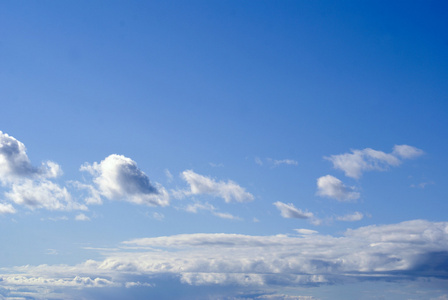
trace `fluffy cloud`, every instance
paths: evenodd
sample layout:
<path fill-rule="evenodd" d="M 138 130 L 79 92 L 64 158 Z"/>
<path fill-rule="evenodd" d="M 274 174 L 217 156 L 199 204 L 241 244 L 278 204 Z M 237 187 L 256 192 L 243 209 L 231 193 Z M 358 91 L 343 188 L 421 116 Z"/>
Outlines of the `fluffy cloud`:
<path fill-rule="evenodd" d="M 285 218 L 292 218 L 305 219 L 312 218 L 313 214 L 310 212 L 303 212 L 302 210 L 295 208 L 295 207 L 292 203 L 288 204 L 278 201 L 274 203 L 273 203 L 280 211 L 281 212 L 281 216 Z"/>
<path fill-rule="evenodd" d="M 363 172 L 372 170 L 383 171 L 392 166 L 397 166 L 401 164 L 400 158 L 405 159 L 410 159 L 415 158 L 423 154 L 423 151 L 414 147 L 407 145 L 395 145 L 392 153 L 387 153 L 369 148 L 361 150 L 352 150 L 351 153 L 346 153 L 338 155 L 333 155 L 324 158 L 333 163 L 334 168 L 344 171 L 345 175 L 357 179 L 361 177 Z"/>
<path fill-rule="evenodd" d="M 14 207 L 11 204 L 7 203 L 0 203 L 0 214 L 12 214 L 16 213 L 16 211 Z"/>
<path fill-rule="evenodd" d="M 191 170 L 187 170 L 182 173 L 183 178 L 190 186 L 190 191 L 185 194 L 191 194 L 198 195 L 202 194 L 209 195 L 216 197 L 221 197 L 227 202 L 243 202 L 252 201 L 254 198 L 254 196 L 248 192 L 246 192 L 244 188 L 240 186 L 236 183 L 230 180 L 226 182 L 220 181 L 218 182 L 208 177 L 200 175 L 196 173 Z"/>
<path fill-rule="evenodd" d="M 343 184 L 342 181 L 330 175 L 326 175 L 321 177 L 317 179 L 317 186 L 318 190 L 317 193 L 318 195 L 337 199 L 339 201 L 350 201 L 358 199 L 361 195 L 359 193 L 354 191 L 354 189 Z"/>
<path fill-rule="evenodd" d="M 363 219 L 364 215 L 362 213 L 358 212 L 354 212 L 353 214 L 349 214 L 342 216 L 337 217 L 337 220 L 342 221 L 358 221 Z"/>
<path fill-rule="evenodd" d="M 65 187 L 61 187 L 49 179 L 61 176 L 62 171 L 59 165 L 51 161 L 44 162 L 40 167 L 34 167 L 27 156 L 24 144 L 13 137 L 0 131 L 0 182 L 10 190 L 5 193 L 5 198 L 19 205 L 25 206 L 31 209 L 42 208 L 50 210 L 87 210 L 86 206 L 80 204 L 73 200 L 70 194 Z M 15 209 L 9 204 L 1 204 L 0 209 L 1 213 L 14 213 Z"/>
<path fill-rule="evenodd" d="M 138 204 L 144 204 L 152 206 L 165 206 L 169 204 L 169 197 L 167 192 L 160 184 L 152 184 L 146 174 L 139 169 L 133 160 L 122 155 L 112 154 L 99 163 L 95 162 L 91 165 L 87 163 L 81 166 L 80 170 L 88 172 L 94 176 L 94 181 L 100 194 L 105 197 L 112 200 L 122 200 Z M 97 202 L 95 197 L 90 198 Z"/>
<path fill-rule="evenodd" d="M 177 283 L 192 286 L 211 286 L 263 288 L 289 288 L 325 284 L 338 284 L 346 282 L 375 280 L 414 280 L 420 278 L 439 278 L 443 281 L 448 275 L 448 222 L 430 222 L 422 220 L 414 220 L 396 224 L 377 226 L 369 226 L 348 230 L 340 236 L 322 235 L 315 232 L 298 236 L 279 235 L 267 236 L 254 236 L 238 234 L 188 234 L 136 239 L 123 242 L 123 247 L 107 254 L 103 261 L 90 261 L 74 266 L 57 265 L 53 266 L 44 265 L 35 267 L 30 266 L 2 269 L 5 274 L 0 274 L 0 287 L 7 288 L 22 286 L 30 289 L 39 288 L 53 289 L 59 286 L 133 286 L 132 282 L 143 284 L 149 284 L 163 278 L 171 281 L 170 286 Z"/>
<path fill-rule="evenodd" d="M 82 214 L 78 214 L 75 218 L 76 221 L 90 221 L 90 218 L 84 214 L 80 213 Z"/>
<path fill-rule="evenodd" d="M 8 199 L 19 205 L 25 206 L 31 209 L 42 208 L 49 210 L 62 210 L 66 211 L 75 210 L 87 210 L 86 206 L 73 201 L 71 196 L 65 187 L 63 188 L 52 182 L 47 180 L 31 180 L 27 179 L 13 185 L 11 190 L 5 194 Z"/>
<path fill-rule="evenodd" d="M 0 131 L 0 181 L 5 182 L 10 182 L 21 179 L 24 177 L 29 178 L 34 177 L 53 178 L 62 174 L 62 171 L 59 165 L 50 161 L 43 163 L 41 168 L 33 167 L 26 153 L 26 148 L 24 144 L 13 137 Z"/>

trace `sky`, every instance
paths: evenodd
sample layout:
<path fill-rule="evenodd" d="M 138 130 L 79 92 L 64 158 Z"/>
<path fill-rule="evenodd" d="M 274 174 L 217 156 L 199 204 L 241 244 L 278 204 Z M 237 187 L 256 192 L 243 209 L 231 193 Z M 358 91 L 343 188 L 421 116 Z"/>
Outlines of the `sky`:
<path fill-rule="evenodd" d="M 448 299 L 448 87 L 448 4 L 444 1 L 82 1 L 8 1 L 0 3 L 0 299 L 280 299 L 284 300 L 365 299 Z"/>

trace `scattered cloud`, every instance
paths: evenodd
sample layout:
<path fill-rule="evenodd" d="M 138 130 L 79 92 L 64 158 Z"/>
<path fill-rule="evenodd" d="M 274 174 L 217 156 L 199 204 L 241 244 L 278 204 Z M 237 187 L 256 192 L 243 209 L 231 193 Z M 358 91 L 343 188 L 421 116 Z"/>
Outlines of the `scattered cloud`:
<path fill-rule="evenodd" d="M 77 221 L 90 221 L 90 218 L 84 214 L 83 213 L 81 213 L 79 214 L 75 217 L 76 222 Z"/>
<path fill-rule="evenodd" d="M 282 217 L 287 218 L 288 218 L 309 219 L 314 217 L 313 213 L 309 212 L 305 212 L 299 209 L 295 208 L 295 206 L 291 203 L 288 204 L 278 201 L 274 203 L 273 203 L 280 211 Z"/>
<path fill-rule="evenodd" d="M 338 155 L 333 155 L 324 158 L 333 163 L 334 168 L 344 171 L 345 175 L 352 178 L 359 179 L 364 171 L 371 171 L 375 170 L 380 171 L 384 171 L 393 166 L 397 166 L 401 164 L 400 158 L 405 159 L 413 159 L 423 154 L 423 151 L 412 146 L 406 145 L 395 145 L 392 153 L 387 153 L 369 148 L 361 150 L 352 150 L 351 153 L 346 153 Z"/>
<path fill-rule="evenodd" d="M 14 207 L 11 204 L 7 203 L 0 203 L 0 215 L 3 214 L 12 214 L 16 213 L 16 211 Z"/>
<path fill-rule="evenodd" d="M 30 209 L 44 208 L 48 210 L 70 211 L 71 210 L 87 210 L 86 206 L 73 201 L 72 197 L 65 187 L 62 188 L 58 185 L 46 179 L 36 180 L 25 179 L 12 185 L 11 191 L 5 193 L 5 197 L 17 204 L 25 206 Z"/>
<path fill-rule="evenodd" d="M 362 213 L 358 212 L 354 212 L 353 214 L 349 214 L 342 216 L 337 217 L 337 220 L 342 221 L 351 221 L 349 222 L 355 221 L 359 221 L 363 219 L 364 217 L 364 215 Z"/>
<path fill-rule="evenodd" d="M 131 202 L 137 204 L 145 204 L 151 206 L 165 206 L 169 204 L 169 196 L 165 189 L 160 184 L 152 184 L 146 174 L 139 169 L 133 160 L 122 155 L 112 154 L 99 163 L 95 162 L 91 164 L 86 163 L 81 166 L 80 170 L 89 172 L 94 177 L 94 181 L 101 196 L 111 200 L 121 200 Z"/>
<path fill-rule="evenodd" d="M 295 160 L 291 159 L 284 159 L 282 160 L 273 160 L 274 165 L 276 165 L 276 166 L 284 164 L 285 165 L 290 165 L 297 166 L 298 164 L 299 163 Z"/>
<path fill-rule="evenodd" d="M 354 191 L 354 188 L 344 185 L 341 180 L 337 179 L 337 178 L 330 175 L 326 175 L 321 177 L 317 179 L 317 189 L 318 187 L 317 194 L 320 196 L 328 197 L 337 199 L 339 201 L 353 201 L 359 198 L 360 194 Z"/>
<path fill-rule="evenodd" d="M 211 212 L 214 215 L 221 218 L 228 219 L 237 220 L 241 220 L 241 218 L 234 216 L 231 214 L 217 211 L 216 207 L 206 202 L 204 203 L 196 202 L 192 204 L 190 204 L 184 209 L 188 212 L 192 213 L 196 213 L 200 210 L 203 210 Z"/>
<path fill-rule="evenodd" d="M 244 189 L 236 183 L 230 180 L 226 182 L 220 181 L 215 181 L 214 179 L 196 173 L 191 170 L 187 170 L 182 173 L 182 177 L 190 186 L 190 191 L 185 192 L 185 194 L 199 195 L 203 194 L 223 198 L 227 203 L 232 202 L 245 202 L 252 201 L 255 197 Z"/>

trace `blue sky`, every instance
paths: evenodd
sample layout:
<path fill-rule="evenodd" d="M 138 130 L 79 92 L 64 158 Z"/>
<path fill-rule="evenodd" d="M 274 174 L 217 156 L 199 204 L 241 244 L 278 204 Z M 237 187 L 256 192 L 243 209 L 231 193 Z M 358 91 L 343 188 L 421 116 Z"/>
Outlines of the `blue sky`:
<path fill-rule="evenodd" d="M 448 68 L 447 4 L 442 1 L 148 1 L 1 1 L 0 12 L 0 299 L 9 299 L 357 299 L 448 299 L 448 204 L 447 200 Z"/>

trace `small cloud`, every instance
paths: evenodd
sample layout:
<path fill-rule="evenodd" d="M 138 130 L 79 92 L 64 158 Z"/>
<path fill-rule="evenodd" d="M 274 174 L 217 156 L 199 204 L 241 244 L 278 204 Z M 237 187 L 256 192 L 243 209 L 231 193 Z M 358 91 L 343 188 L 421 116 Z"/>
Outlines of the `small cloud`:
<path fill-rule="evenodd" d="M 220 163 L 218 164 L 210 162 L 209 165 L 212 167 L 224 167 L 224 164 Z"/>
<path fill-rule="evenodd" d="M 307 229 L 294 229 L 296 232 L 302 235 L 308 235 L 317 234 L 318 232 L 318 231 Z"/>
<path fill-rule="evenodd" d="M 290 165 L 297 166 L 298 164 L 299 163 L 295 160 L 289 159 L 285 159 L 281 160 L 273 160 L 274 165 L 278 166 L 283 164 L 286 165 Z"/>
<path fill-rule="evenodd" d="M 212 205 L 208 203 L 203 203 L 197 202 L 189 205 L 184 209 L 188 212 L 192 213 L 196 213 L 200 210 L 203 210 L 211 212 L 214 215 L 221 218 L 226 219 L 240 220 L 242 219 L 229 213 L 218 212 L 216 208 Z"/>
<path fill-rule="evenodd" d="M 254 157 L 256 158 L 254 159 L 256 164 L 262 166 L 263 164 L 262 160 L 258 157 Z"/>
<path fill-rule="evenodd" d="M 164 171 L 167 178 L 170 183 L 173 179 L 173 176 L 169 170 L 168 169 L 164 169 L 166 170 Z"/>
<path fill-rule="evenodd" d="M 310 212 L 305 212 L 299 209 L 295 208 L 295 206 L 291 203 L 288 204 L 278 201 L 274 203 L 273 203 L 280 211 L 281 212 L 281 216 L 285 218 L 293 218 L 304 219 L 308 219 L 313 217 L 313 214 Z"/>
<path fill-rule="evenodd" d="M 16 211 L 14 207 L 11 204 L 7 203 L 0 203 L 0 215 L 3 214 L 12 214 L 16 213 Z"/>
<path fill-rule="evenodd" d="M 58 251 L 54 249 L 47 249 L 47 252 L 46 250 L 45 254 L 50 255 L 58 255 Z"/>
<path fill-rule="evenodd" d="M 397 166 L 401 164 L 400 158 L 405 159 L 410 159 L 415 158 L 423 154 L 423 151 L 412 146 L 406 145 L 395 145 L 392 153 L 387 153 L 369 148 L 366 148 L 362 150 L 352 150 L 351 153 L 346 153 L 338 155 L 333 155 L 324 158 L 333 163 L 334 168 L 344 171 L 345 175 L 352 178 L 359 179 L 364 171 L 384 171 L 393 166 Z"/>
<path fill-rule="evenodd" d="M 353 214 L 349 214 L 342 216 L 337 217 L 337 220 L 342 221 L 349 221 L 347 222 L 359 221 L 363 219 L 364 217 L 364 215 L 362 213 L 358 212 L 354 212 Z"/>
<path fill-rule="evenodd" d="M 255 223 L 257 223 L 261 221 L 255 217 L 253 219 L 254 224 Z"/>
<path fill-rule="evenodd" d="M 339 201 L 349 201 L 358 199 L 361 195 L 359 193 L 354 191 L 354 188 L 344 185 L 341 180 L 337 179 L 337 178 L 330 175 L 326 175 L 321 177 L 317 179 L 317 187 L 318 189 L 317 194 L 320 196 L 328 197 L 337 199 Z"/>
<path fill-rule="evenodd" d="M 210 195 L 223 198 L 227 202 L 246 202 L 251 201 L 255 198 L 253 195 L 245 191 L 245 189 L 234 182 L 230 180 L 226 182 L 220 181 L 215 181 L 214 179 L 196 173 L 191 170 L 187 170 L 182 173 L 183 178 L 190 186 L 190 191 L 184 194 L 202 195 L 200 194 Z"/>
<path fill-rule="evenodd" d="M 79 170 L 88 172 L 94 176 L 94 182 L 98 188 L 99 193 L 104 197 L 113 200 L 121 200 L 131 202 L 137 204 L 145 204 L 151 206 L 167 206 L 169 203 L 169 196 L 165 189 L 160 184 L 152 184 L 146 174 L 138 168 L 135 161 L 122 155 L 112 154 L 99 163 L 95 162 L 92 164 L 85 163 Z"/>
<path fill-rule="evenodd" d="M 419 188 L 423 189 L 427 187 L 425 186 L 432 185 L 435 183 L 433 182 L 424 182 L 417 184 L 418 185 L 413 184 L 409 187 L 415 188 Z"/>
<path fill-rule="evenodd" d="M 155 211 L 152 215 L 153 218 L 159 221 L 161 221 L 165 218 L 164 214 L 156 212 Z"/>
<path fill-rule="evenodd" d="M 79 214 L 75 217 L 76 222 L 77 221 L 90 221 L 90 218 L 84 214 L 83 213 L 81 213 Z"/>

